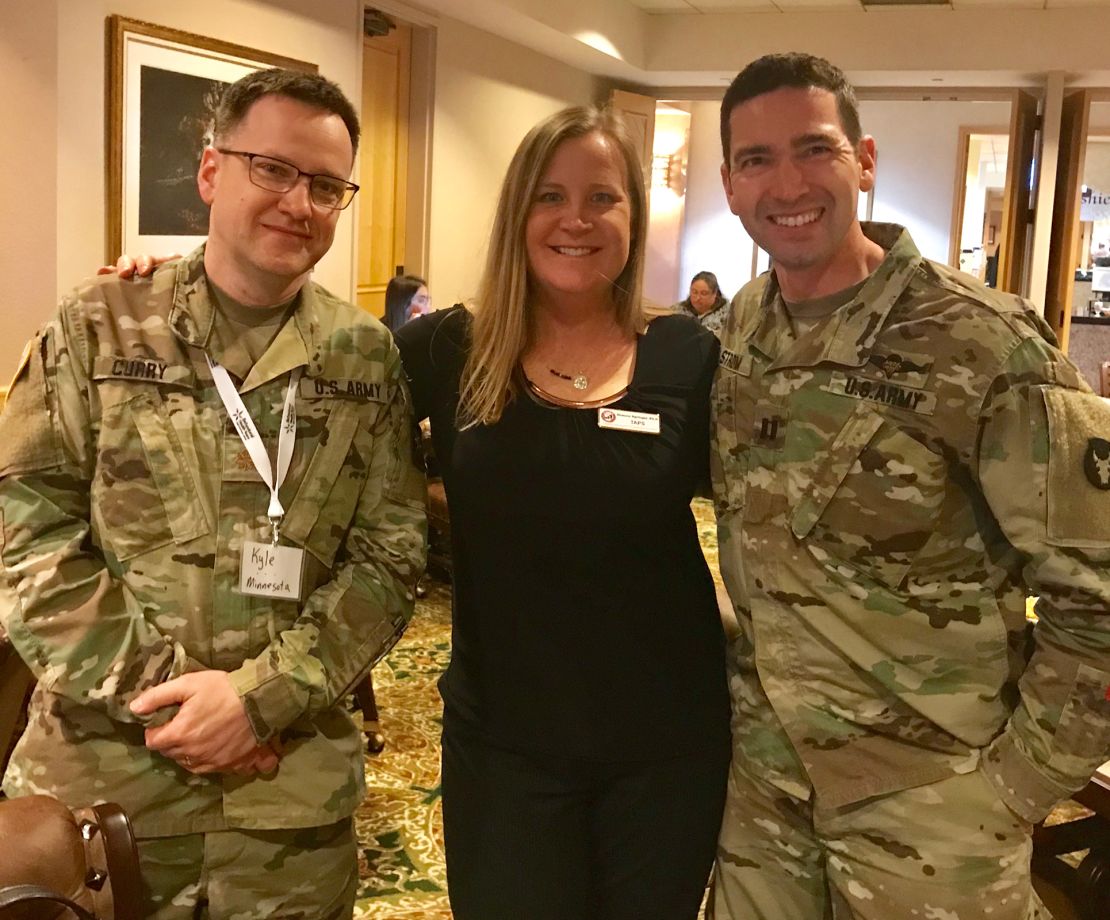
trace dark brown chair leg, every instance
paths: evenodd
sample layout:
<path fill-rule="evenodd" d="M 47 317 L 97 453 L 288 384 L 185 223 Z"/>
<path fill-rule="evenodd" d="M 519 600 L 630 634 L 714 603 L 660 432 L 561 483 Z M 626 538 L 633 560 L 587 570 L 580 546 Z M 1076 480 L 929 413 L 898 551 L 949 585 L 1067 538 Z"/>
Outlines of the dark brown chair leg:
<path fill-rule="evenodd" d="M 355 692 L 356 700 L 363 715 L 363 732 L 367 739 L 367 746 L 370 753 L 375 754 L 380 753 L 385 747 L 385 738 L 381 732 L 380 719 L 371 675 L 367 675 L 366 679 L 356 687 Z"/>

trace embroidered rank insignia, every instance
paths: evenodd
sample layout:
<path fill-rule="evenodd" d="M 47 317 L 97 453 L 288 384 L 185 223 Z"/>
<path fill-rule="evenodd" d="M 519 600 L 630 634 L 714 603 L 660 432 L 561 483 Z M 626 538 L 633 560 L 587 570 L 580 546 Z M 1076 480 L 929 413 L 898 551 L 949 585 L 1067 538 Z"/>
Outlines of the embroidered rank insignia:
<path fill-rule="evenodd" d="M 1099 490 L 1110 490 L 1110 441 L 1100 438 L 1089 438 L 1084 457 L 1084 470 L 1089 482 Z"/>

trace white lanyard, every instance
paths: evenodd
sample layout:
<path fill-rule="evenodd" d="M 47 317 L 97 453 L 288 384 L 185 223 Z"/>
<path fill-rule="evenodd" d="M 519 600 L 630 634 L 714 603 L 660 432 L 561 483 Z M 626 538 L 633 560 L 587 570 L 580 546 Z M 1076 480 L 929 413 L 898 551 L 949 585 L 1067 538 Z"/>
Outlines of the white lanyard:
<path fill-rule="evenodd" d="M 277 450 L 277 472 L 273 473 L 268 453 L 255 425 L 226 369 L 206 355 L 213 379 L 229 416 L 260 476 L 270 489 L 270 500 L 267 513 L 273 532 L 273 544 L 277 545 L 280 524 L 284 515 L 284 510 L 279 498 L 279 490 L 287 475 L 294 450 L 296 431 L 296 390 L 301 374 L 301 367 L 292 372 L 286 393 Z"/>

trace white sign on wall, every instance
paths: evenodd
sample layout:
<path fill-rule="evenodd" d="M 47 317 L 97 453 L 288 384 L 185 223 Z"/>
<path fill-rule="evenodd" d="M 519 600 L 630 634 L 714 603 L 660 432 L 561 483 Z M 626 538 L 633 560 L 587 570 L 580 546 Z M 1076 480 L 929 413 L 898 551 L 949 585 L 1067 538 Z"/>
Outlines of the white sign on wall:
<path fill-rule="evenodd" d="M 1080 220 L 1092 222 L 1110 220 L 1110 196 L 1088 186 L 1083 186 L 1081 196 Z"/>

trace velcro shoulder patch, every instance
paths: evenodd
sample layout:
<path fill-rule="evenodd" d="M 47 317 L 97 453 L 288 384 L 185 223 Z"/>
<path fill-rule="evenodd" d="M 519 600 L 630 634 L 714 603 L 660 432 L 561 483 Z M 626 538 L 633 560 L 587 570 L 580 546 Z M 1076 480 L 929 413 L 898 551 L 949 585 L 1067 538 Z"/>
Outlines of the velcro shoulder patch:
<path fill-rule="evenodd" d="M 386 383 L 342 378 L 331 378 L 322 376 L 302 378 L 299 385 L 299 395 L 303 398 L 311 399 L 332 398 L 347 399 L 361 402 L 384 403 L 388 401 L 388 389 Z"/>
<path fill-rule="evenodd" d="M 1048 470 L 1047 477 L 1048 507 L 1047 536 L 1053 544 L 1082 546 L 1110 544 L 1110 403 L 1090 392 L 1056 387 L 1043 390 L 1048 424 Z"/>
<path fill-rule="evenodd" d="M 51 390 L 56 361 L 52 336 L 44 333 L 31 340 L 20 362 L 19 368 L 9 389 L 3 411 L 2 436 L 0 440 L 0 475 L 30 470 L 38 470 L 61 464 L 64 459 L 56 428 L 57 412 L 48 394 Z"/>

